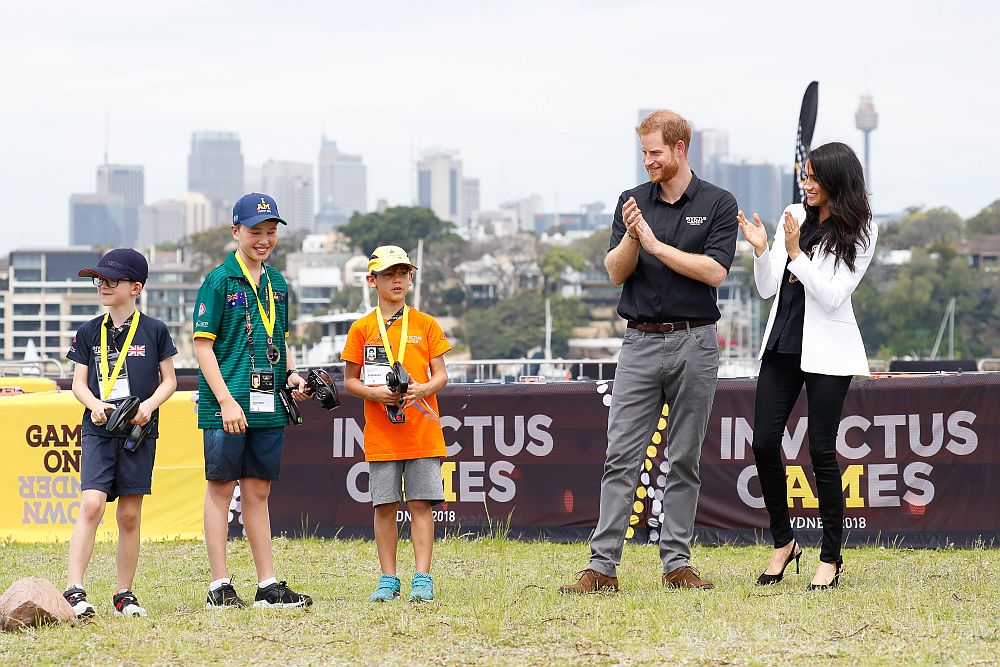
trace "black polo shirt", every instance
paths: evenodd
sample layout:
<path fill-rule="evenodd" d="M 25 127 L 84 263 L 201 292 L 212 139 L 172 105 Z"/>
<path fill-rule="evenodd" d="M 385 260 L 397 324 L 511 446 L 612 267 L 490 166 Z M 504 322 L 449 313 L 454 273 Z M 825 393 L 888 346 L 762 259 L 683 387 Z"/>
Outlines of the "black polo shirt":
<path fill-rule="evenodd" d="M 126 353 L 123 371 L 127 373 L 131 395 L 145 401 L 154 393 L 160 382 L 159 363 L 178 352 L 165 324 L 156 319 L 141 314 L 134 337 L 127 351 L 122 350 L 134 313 L 119 327 L 113 327 L 109 317 L 107 342 L 112 351 L 108 362 L 117 357 L 116 352 Z M 100 372 L 100 351 L 101 328 L 104 315 L 100 315 L 80 327 L 65 357 L 88 367 L 88 389 L 100 399 L 98 376 Z M 112 436 L 104 426 L 95 425 L 90 418 L 91 410 L 85 409 L 82 424 L 82 433 L 108 437 Z M 147 437 L 158 438 L 158 425 L 152 429 Z M 109 375 L 114 367 L 109 362 Z M 158 417 L 158 409 L 153 414 L 154 418 Z"/>
<path fill-rule="evenodd" d="M 649 182 L 622 193 L 617 204 L 613 222 L 609 251 L 617 246 L 625 236 L 626 228 L 622 216 L 623 204 L 633 196 L 645 220 L 658 240 L 685 252 L 705 255 L 712 258 L 728 271 L 734 259 L 738 226 L 736 218 L 738 211 L 737 202 L 731 193 L 697 177 L 692 173 L 691 183 L 676 203 L 671 204 L 660 199 L 659 184 Z M 702 319 L 717 321 L 721 316 L 717 303 L 717 288 L 672 271 L 657 258 L 640 248 L 636 269 L 624 284 L 618 309 L 619 315 L 627 320 L 652 323 Z M 627 243 L 638 243 L 627 238 Z"/>
<path fill-rule="evenodd" d="M 777 310 L 767 344 L 766 349 L 772 351 L 791 354 L 802 354 L 802 337 L 805 307 L 805 292 L 803 284 L 787 269 L 791 259 L 786 259 L 786 265 L 779 288 Z M 821 235 L 819 224 L 808 219 L 800 227 L 799 247 L 801 251 L 813 258 L 819 244 Z"/>

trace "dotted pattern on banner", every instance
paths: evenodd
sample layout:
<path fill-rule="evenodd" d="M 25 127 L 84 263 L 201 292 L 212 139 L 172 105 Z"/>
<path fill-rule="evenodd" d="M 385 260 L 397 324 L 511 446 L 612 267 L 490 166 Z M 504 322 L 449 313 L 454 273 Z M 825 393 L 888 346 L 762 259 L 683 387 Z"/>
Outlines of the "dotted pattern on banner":
<path fill-rule="evenodd" d="M 664 518 L 664 509 L 662 504 L 668 465 L 666 458 L 666 431 L 669 414 L 669 405 L 665 403 L 661 409 L 661 415 L 657 422 L 656 431 L 652 434 L 641 469 L 626 533 L 626 539 L 638 541 L 642 543 L 659 543 L 660 531 Z M 610 408 L 613 392 L 612 388 L 608 381 L 599 381 L 596 385 L 597 392 L 601 395 L 603 404 Z"/>
<path fill-rule="evenodd" d="M 663 511 L 662 502 L 666 479 L 666 441 L 665 432 L 668 424 L 669 408 L 668 404 L 664 404 L 661 409 L 661 414 L 650 442 L 646 449 L 646 454 L 641 468 L 633 506 L 633 511 L 626 533 L 626 539 L 634 539 L 642 543 L 658 543 L 660 536 L 660 528 L 663 522 Z"/>
<path fill-rule="evenodd" d="M 243 524 L 243 520 L 241 508 L 241 488 L 238 480 L 233 491 L 233 496 L 229 505 L 228 518 L 228 535 L 229 539 L 236 539 L 246 536 L 245 528 Z"/>

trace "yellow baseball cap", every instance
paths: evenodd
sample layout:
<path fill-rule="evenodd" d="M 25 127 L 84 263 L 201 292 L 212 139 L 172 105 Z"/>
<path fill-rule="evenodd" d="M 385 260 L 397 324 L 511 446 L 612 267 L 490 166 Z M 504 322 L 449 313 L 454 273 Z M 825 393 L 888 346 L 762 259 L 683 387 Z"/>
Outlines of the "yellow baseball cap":
<path fill-rule="evenodd" d="M 393 266 L 400 265 L 408 265 L 414 269 L 418 269 L 410 260 L 407 254 L 401 247 L 392 245 L 387 245 L 376 248 L 370 256 L 368 266 L 368 274 L 379 273 Z"/>

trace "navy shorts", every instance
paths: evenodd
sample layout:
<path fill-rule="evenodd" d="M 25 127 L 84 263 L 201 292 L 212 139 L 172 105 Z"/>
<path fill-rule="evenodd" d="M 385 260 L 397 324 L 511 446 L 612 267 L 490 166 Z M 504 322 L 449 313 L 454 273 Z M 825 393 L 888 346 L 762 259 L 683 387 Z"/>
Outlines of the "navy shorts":
<path fill-rule="evenodd" d="M 85 433 L 81 436 L 81 489 L 86 490 L 92 489 L 107 493 L 109 503 L 124 495 L 147 495 L 151 493 L 152 472 L 154 465 L 156 440 L 146 438 L 135 452 L 128 452 L 123 447 L 126 439 Z"/>
<path fill-rule="evenodd" d="M 274 481 L 279 479 L 281 454 L 284 430 L 283 426 L 271 428 L 247 428 L 244 433 L 231 434 L 220 428 L 205 429 L 203 434 L 206 481 L 233 481 L 249 477 Z"/>

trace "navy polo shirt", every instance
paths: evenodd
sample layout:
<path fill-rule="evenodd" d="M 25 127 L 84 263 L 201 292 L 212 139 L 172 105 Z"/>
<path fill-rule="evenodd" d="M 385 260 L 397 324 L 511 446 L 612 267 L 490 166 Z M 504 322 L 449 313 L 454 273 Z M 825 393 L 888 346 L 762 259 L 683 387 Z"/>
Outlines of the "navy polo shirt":
<path fill-rule="evenodd" d="M 127 355 L 124 364 L 128 377 L 130 393 L 143 401 L 152 396 L 160 382 L 159 363 L 169 357 L 178 354 L 165 323 L 142 314 L 127 353 L 123 348 L 134 313 L 120 327 L 114 328 L 109 317 L 107 341 L 109 346 Z M 95 397 L 100 398 L 99 380 L 100 366 L 100 343 L 104 314 L 87 322 L 80 327 L 65 357 L 88 367 L 88 387 Z M 107 428 L 92 423 L 90 409 L 85 409 L 82 422 L 82 433 L 112 437 Z M 158 438 L 158 426 L 154 426 L 147 437 Z M 158 408 L 153 414 L 153 418 L 158 418 Z M 114 367 L 109 363 L 109 375 Z"/>
<path fill-rule="evenodd" d="M 609 251 L 616 248 L 626 234 L 626 226 L 622 217 L 623 204 L 633 196 L 643 217 L 658 240 L 687 253 L 707 255 L 728 271 L 735 256 L 737 233 L 737 202 L 731 193 L 692 174 L 692 180 L 678 201 L 672 204 L 661 199 L 659 184 L 648 182 L 621 194 L 614 215 Z M 649 323 L 700 319 L 716 321 L 722 316 L 717 305 L 717 288 L 675 272 L 658 259 L 640 247 L 636 269 L 623 285 L 618 312 L 623 319 Z"/>

